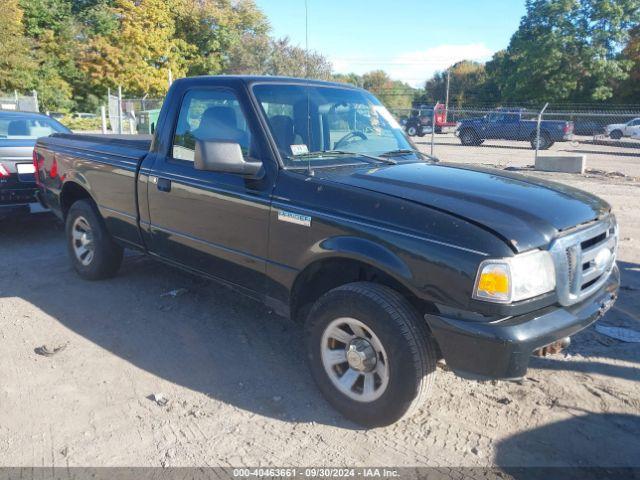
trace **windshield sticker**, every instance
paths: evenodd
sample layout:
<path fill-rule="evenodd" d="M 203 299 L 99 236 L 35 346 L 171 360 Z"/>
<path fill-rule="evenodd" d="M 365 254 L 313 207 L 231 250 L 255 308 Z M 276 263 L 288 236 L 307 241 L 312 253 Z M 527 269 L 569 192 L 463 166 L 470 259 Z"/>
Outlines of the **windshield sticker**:
<path fill-rule="evenodd" d="M 306 144 L 293 144 L 295 145 L 290 145 L 291 150 L 293 155 L 301 155 L 309 153 L 309 152 L 308 148 Z"/>

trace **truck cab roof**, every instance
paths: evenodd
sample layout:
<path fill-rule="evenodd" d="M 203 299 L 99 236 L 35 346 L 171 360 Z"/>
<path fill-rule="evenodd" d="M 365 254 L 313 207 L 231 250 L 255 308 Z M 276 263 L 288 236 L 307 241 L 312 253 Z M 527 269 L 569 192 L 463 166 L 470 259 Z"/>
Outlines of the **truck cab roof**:
<path fill-rule="evenodd" d="M 187 85 L 196 85 L 204 83 L 209 84 L 225 84 L 239 82 L 244 83 L 248 85 L 258 83 L 286 83 L 307 84 L 317 86 L 327 86 L 356 89 L 360 88 L 351 84 L 321 80 L 283 76 L 253 75 L 205 75 L 178 79 L 173 83 L 183 83 Z"/>

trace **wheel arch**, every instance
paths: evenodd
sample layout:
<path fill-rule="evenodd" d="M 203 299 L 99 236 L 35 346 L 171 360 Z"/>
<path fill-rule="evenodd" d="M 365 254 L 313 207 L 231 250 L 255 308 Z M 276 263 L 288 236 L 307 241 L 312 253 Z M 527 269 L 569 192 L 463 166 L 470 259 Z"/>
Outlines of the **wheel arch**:
<path fill-rule="evenodd" d="M 95 200 L 89 191 L 89 189 L 85 182 L 80 179 L 75 178 L 66 181 L 62 187 L 60 195 L 60 207 L 63 218 L 66 218 L 69 209 L 76 201 L 85 199 L 88 200 L 97 205 Z"/>
<path fill-rule="evenodd" d="M 422 313 L 436 311 L 435 306 L 417 296 L 412 285 L 413 275 L 406 263 L 387 247 L 365 239 L 353 237 L 335 237 L 321 242 L 314 250 L 321 249 L 324 253 L 321 259 L 316 258 L 304 267 L 296 277 L 290 292 L 290 317 L 297 321 L 303 321 L 312 304 L 326 292 L 341 285 L 359 281 L 367 281 L 388 286 L 402 294 L 416 308 Z"/>

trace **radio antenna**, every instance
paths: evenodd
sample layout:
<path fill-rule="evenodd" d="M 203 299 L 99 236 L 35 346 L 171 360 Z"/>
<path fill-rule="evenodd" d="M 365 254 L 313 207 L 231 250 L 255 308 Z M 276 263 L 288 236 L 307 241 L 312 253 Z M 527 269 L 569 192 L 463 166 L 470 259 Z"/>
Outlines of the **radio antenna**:
<path fill-rule="evenodd" d="M 304 4 L 305 6 L 305 78 L 309 79 L 309 53 L 308 30 L 308 0 L 305 0 Z M 307 144 L 308 151 L 312 149 L 311 134 L 311 122 L 310 99 L 310 95 L 309 84 L 306 85 L 307 95 Z M 312 176 L 314 173 L 311 169 L 311 157 L 307 156 L 307 173 Z"/>
<path fill-rule="evenodd" d="M 309 76 L 309 52 L 308 29 L 308 0 L 305 0 L 305 77 L 308 78 Z"/>

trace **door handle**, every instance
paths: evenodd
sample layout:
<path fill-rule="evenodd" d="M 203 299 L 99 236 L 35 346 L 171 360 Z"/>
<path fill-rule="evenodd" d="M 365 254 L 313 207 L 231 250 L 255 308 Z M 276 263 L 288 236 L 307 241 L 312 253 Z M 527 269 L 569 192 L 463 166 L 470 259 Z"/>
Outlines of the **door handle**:
<path fill-rule="evenodd" d="M 169 179 L 163 178 L 158 178 L 156 183 L 157 187 L 158 190 L 162 192 L 170 192 L 171 190 L 171 182 Z"/>

